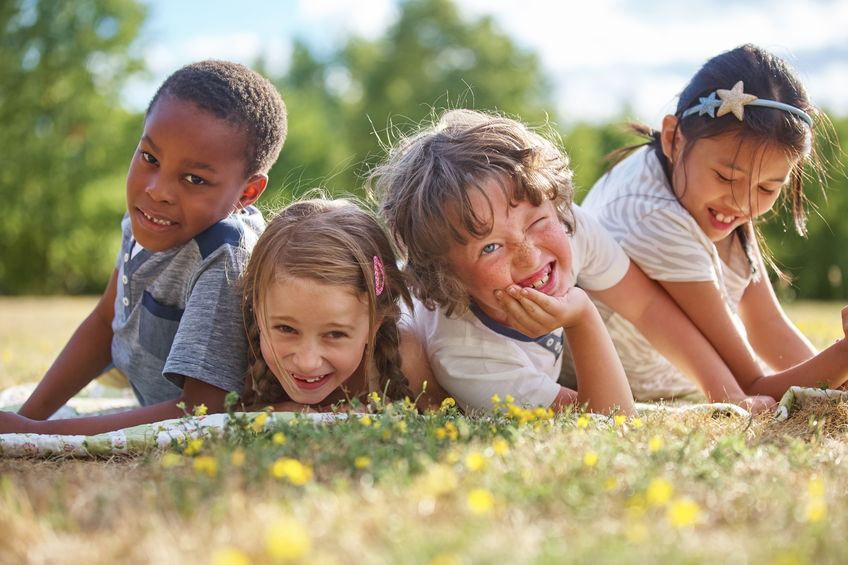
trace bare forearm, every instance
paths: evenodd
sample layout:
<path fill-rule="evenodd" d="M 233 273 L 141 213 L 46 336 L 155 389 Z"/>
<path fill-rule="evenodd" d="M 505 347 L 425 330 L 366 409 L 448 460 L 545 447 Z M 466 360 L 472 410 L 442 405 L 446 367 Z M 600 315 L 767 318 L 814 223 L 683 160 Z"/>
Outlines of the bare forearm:
<path fill-rule="evenodd" d="M 19 411 L 20 415 L 39 420 L 46 419 L 105 369 L 111 361 L 111 328 L 98 327 L 98 320 L 89 318 L 79 327 L 32 394 Z"/>
<path fill-rule="evenodd" d="M 790 386 L 797 386 L 838 388 L 848 382 L 848 338 L 844 338 L 824 350 L 817 355 L 784 371 L 753 380 L 745 390 L 750 394 L 765 394 L 778 398 L 783 395 Z"/>
<path fill-rule="evenodd" d="M 593 307 L 578 325 L 565 328 L 565 335 L 573 355 L 578 385 L 577 404 L 588 403 L 589 410 L 593 412 L 608 413 L 616 409 L 628 414 L 636 413 L 631 391 L 622 366 L 611 340 L 597 311 Z"/>

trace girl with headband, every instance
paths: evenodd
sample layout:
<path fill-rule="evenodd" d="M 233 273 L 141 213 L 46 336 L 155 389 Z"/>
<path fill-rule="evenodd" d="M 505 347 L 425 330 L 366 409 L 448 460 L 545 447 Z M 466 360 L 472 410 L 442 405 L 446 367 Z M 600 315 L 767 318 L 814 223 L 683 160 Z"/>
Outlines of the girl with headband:
<path fill-rule="evenodd" d="M 668 292 L 719 353 L 746 394 L 781 397 L 790 385 L 840 387 L 848 380 L 848 341 L 842 339 L 820 354 L 786 317 L 770 284 L 765 264 L 774 266 L 765 254 L 755 220 L 772 209 L 779 197 L 789 198 L 798 232 L 805 234 L 803 171 L 808 162 L 817 165 L 813 145 L 817 125 L 823 118 L 812 104 L 794 71 L 782 59 L 753 45 L 744 45 L 708 60 L 681 93 L 675 114 L 665 116 L 660 131 L 637 125 L 635 130 L 650 140 L 645 145 L 620 149 L 615 166 L 595 184 L 581 205 L 605 226 L 637 265 Z M 637 400 L 680 397 L 699 389 L 666 361 L 629 322 L 607 309 L 605 319 Z M 842 309 L 843 332 L 848 326 L 848 309 Z"/>

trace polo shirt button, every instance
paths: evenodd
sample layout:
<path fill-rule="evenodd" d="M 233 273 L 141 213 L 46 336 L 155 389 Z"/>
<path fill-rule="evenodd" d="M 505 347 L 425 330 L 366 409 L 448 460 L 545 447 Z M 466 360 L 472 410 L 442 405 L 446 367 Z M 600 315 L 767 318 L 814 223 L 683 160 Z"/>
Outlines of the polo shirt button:
<path fill-rule="evenodd" d="M 129 259 L 129 253 L 125 253 L 124 258 L 124 262 L 127 262 Z"/>
<path fill-rule="evenodd" d="M 124 297 L 122 301 L 125 307 L 129 305 L 129 299 L 126 297 Z"/>
<path fill-rule="evenodd" d="M 122 279 L 123 284 L 127 284 L 128 282 L 128 278 L 125 274 L 124 276 L 123 274 Z"/>

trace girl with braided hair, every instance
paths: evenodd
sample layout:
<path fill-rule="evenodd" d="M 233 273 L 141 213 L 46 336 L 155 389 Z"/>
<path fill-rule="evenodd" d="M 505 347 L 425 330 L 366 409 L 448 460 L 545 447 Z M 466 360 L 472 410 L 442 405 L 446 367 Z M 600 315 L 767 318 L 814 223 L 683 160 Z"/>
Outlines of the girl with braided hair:
<path fill-rule="evenodd" d="M 246 402 L 259 406 L 273 405 L 276 410 L 328 409 L 342 401 L 363 400 L 372 392 L 397 400 L 417 398 L 426 405 L 440 401 L 427 361 L 416 338 L 399 334 L 400 301 L 411 302 L 405 279 L 397 267 L 394 251 L 381 227 L 370 213 L 346 200 L 311 199 L 293 203 L 271 219 L 255 247 L 243 277 L 244 314 L 249 343 Z M 427 381 L 427 396 L 421 394 Z"/>

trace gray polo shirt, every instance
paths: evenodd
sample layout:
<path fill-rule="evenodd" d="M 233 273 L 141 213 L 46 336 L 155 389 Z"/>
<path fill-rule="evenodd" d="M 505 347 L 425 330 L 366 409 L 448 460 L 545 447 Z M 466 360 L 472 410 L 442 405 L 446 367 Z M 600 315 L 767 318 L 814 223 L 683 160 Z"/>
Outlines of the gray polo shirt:
<path fill-rule="evenodd" d="M 250 207 L 218 222 L 182 246 L 160 252 L 142 250 L 132 257 L 134 241 L 128 214 L 122 220 L 122 242 L 116 265 L 119 272 L 113 324 L 112 356 L 113 364 L 126 375 L 141 405 L 145 406 L 181 397 L 185 375 L 228 391 L 241 391 L 246 369 L 247 345 L 241 307 L 241 294 L 237 283 L 252 249 L 264 227 L 264 220 L 256 208 Z"/>

